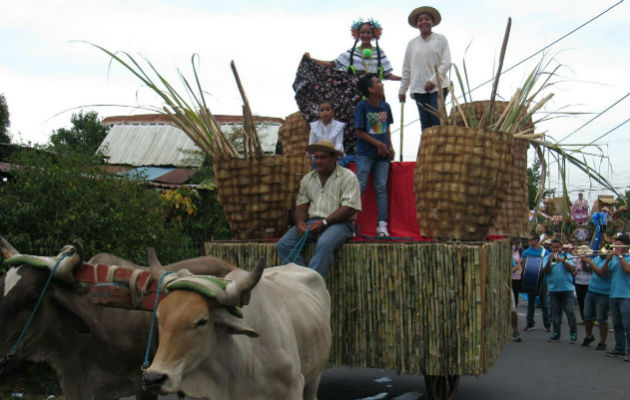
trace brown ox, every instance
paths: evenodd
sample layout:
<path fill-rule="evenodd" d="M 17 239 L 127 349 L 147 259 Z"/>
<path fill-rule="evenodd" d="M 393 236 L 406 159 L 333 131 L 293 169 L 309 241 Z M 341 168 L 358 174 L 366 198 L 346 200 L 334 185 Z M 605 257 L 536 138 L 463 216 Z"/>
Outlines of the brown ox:
<path fill-rule="evenodd" d="M 170 293 L 161 301 L 157 312 L 159 324 L 159 346 L 152 364 L 144 376 L 146 388 L 161 393 L 172 393 L 180 391 L 193 398 L 232 400 L 250 399 L 279 400 L 316 399 L 320 376 L 327 363 L 331 342 L 330 311 L 330 297 L 322 277 L 313 270 L 293 264 L 266 269 L 263 274 L 264 265 L 262 259 L 251 273 L 239 269 L 225 275 L 227 286 L 223 289 L 218 285 L 211 284 L 213 295 L 208 297 L 191 290 L 177 290 L 185 287 L 178 278 L 164 285 Z M 163 273 L 154 253 L 150 252 L 149 263 L 155 279 Z M 242 319 L 234 307 L 250 303 L 242 309 Z"/>
<path fill-rule="evenodd" d="M 86 287 L 61 280 L 53 279 L 38 311 L 17 351 L 17 357 L 30 360 L 47 362 L 56 373 L 66 400 L 109 400 L 135 394 L 138 399 L 156 399 L 155 395 L 142 391 L 142 375 L 140 370 L 147 344 L 151 312 L 99 306 L 92 303 Z M 0 357 L 6 355 L 15 342 L 30 314 L 50 272 L 22 265 L 12 267 L 0 279 Z M 235 269 L 233 265 L 213 257 L 201 257 L 168 265 L 167 269 L 176 271 L 184 268 L 200 272 L 222 276 Z M 129 262 L 112 255 L 102 253 L 88 263 L 114 262 L 125 265 Z M 18 252 L 0 236 L 0 248 L 5 258 L 19 256 Z M 65 260 L 71 261 L 70 270 L 82 261 L 82 255 Z"/>

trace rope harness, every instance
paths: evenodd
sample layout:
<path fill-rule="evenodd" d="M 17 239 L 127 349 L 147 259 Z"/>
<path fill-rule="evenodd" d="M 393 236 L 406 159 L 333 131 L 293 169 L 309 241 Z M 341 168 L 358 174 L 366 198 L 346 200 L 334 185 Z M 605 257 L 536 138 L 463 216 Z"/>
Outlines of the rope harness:
<path fill-rule="evenodd" d="M 303 248 L 305 244 L 311 228 L 308 228 L 292 249 L 288 256 L 282 261 L 281 265 L 285 265 L 289 263 L 294 263 L 300 255 Z"/>
<path fill-rule="evenodd" d="M 144 371 L 148 368 L 150 364 L 149 359 L 150 350 L 152 342 L 153 335 L 155 324 L 158 305 L 159 299 L 160 290 L 162 285 L 163 278 L 168 275 L 174 273 L 171 271 L 166 271 L 160 276 L 156 290 L 155 300 L 150 329 L 146 352 L 145 353 L 145 358 L 141 369 Z"/>

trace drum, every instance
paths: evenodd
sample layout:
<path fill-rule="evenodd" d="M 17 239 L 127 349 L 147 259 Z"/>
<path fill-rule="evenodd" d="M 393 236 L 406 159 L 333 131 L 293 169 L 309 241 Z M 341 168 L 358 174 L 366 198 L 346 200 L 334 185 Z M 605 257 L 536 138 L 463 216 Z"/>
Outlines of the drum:
<path fill-rule="evenodd" d="M 542 267 L 543 259 L 539 257 L 528 256 L 525 260 L 525 265 L 522 276 L 522 291 L 528 293 L 534 292 L 538 294 L 542 271 Z"/>

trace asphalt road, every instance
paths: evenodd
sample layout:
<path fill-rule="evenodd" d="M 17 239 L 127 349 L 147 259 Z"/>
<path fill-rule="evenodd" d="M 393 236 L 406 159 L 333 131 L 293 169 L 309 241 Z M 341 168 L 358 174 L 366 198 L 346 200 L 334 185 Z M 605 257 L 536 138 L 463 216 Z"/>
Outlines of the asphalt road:
<path fill-rule="evenodd" d="M 533 331 L 521 332 L 522 343 L 509 342 L 493 368 L 486 374 L 478 378 L 467 376 L 461 378 L 457 395 L 457 400 L 575 400 L 582 399 L 607 400 L 630 400 L 630 364 L 621 358 L 609 358 L 604 356 L 603 352 L 594 350 L 594 344 L 587 348 L 579 346 L 584 336 L 584 325 L 578 325 L 578 344 L 570 345 L 568 339 L 568 325 L 563 321 L 561 341 L 556 343 L 545 342 L 550 333 L 544 331 L 539 309 L 536 313 L 536 327 Z M 385 399 L 408 400 L 427 399 L 423 376 L 399 376 L 393 371 L 377 369 L 330 368 L 323 373 L 318 396 L 318 400 L 378 400 Z M 519 329 L 524 326 L 526 309 L 525 304 L 519 304 Z M 612 348 L 614 338 L 611 331 L 608 338 L 608 348 Z M 177 396 L 162 396 L 161 400 L 175 400 Z"/>

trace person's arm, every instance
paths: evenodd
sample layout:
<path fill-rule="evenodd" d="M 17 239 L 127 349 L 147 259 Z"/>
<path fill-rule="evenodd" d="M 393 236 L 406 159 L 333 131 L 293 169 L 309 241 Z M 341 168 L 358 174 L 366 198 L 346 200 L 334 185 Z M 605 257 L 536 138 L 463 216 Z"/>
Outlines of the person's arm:
<path fill-rule="evenodd" d="M 357 138 L 371 144 L 377 148 L 377 152 L 380 157 L 387 155 L 389 151 L 386 145 L 373 137 L 373 136 L 369 134 L 362 129 L 356 128 L 355 131 Z"/>
<path fill-rule="evenodd" d="M 551 254 L 547 256 L 546 259 L 547 260 L 543 269 L 544 274 L 548 275 L 549 273 L 550 275 L 551 258 Z"/>
<path fill-rule="evenodd" d="M 410 73 L 411 41 L 407 47 L 405 53 L 402 67 L 401 78 L 401 84 L 399 90 L 399 102 L 405 102 L 406 97 L 406 93 L 409 87 L 410 81 Z"/>
<path fill-rule="evenodd" d="M 336 64 L 332 61 L 327 61 L 315 59 L 311 57 L 309 52 L 306 52 L 304 55 L 307 59 L 317 64 L 330 67 L 334 67 L 335 65 Z"/>
<path fill-rule="evenodd" d="M 443 81 L 448 81 L 448 72 L 451 66 L 450 50 L 449 47 L 448 42 L 445 37 L 442 46 L 440 53 L 439 63 L 437 65 L 438 74 L 445 80 Z M 429 80 L 425 84 L 425 90 L 430 91 L 438 87 L 437 83 L 439 77 L 435 75 L 434 66 L 431 66 L 433 74 Z M 442 89 L 446 88 L 444 85 Z"/>
<path fill-rule="evenodd" d="M 387 131 L 388 151 L 389 155 L 393 161 L 395 158 L 395 151 L 392 144 L 391 137 L 391 132 L 389 124 L 388 123 Z"/>
<path fill-rule="evenodd" d="M 625 259 L 621 253 L 619 252 L 617 255 L 618 259 L 623 271 L 627 274 L 630 274 L 630 265 Z"/>
<path fill-rule="evenodd" d="M 559 256 L 556 259 L 562 263 L 567 271 L 573 273 L 574 273 L 575 269 L 575 267 L 573 264 L 569 263 L 567 259 Z"/>
<path fill-rule="evenodd" d="M 306 222 L 307 218 L 309 203 L 305 203 L 307 204 L 302 204 L 297 206 L 294 210 L 294 219 L 296 223 L 298 237 L 301 237 L 303 235 L 307 228 Z"/>
<path fill-rule="evenodd" d="M 598 275 L 606 277 L 609 273 L 609 263 L 612 259 L 613 254 L 612 253 L 608 255 L 601 269 L 603 275 L 598 274 Z"/>
<path fill-rule="evenodd" d="M 386 76 L 385 75 L 384 79 L 394 81 L 401 81 L 402 78 L 401 77 L 394 74 L 390 74 Z"/>

